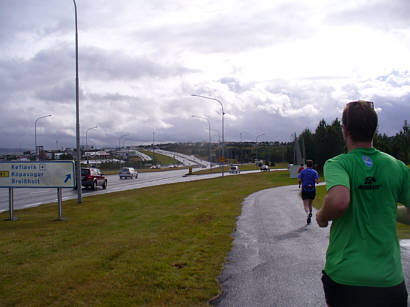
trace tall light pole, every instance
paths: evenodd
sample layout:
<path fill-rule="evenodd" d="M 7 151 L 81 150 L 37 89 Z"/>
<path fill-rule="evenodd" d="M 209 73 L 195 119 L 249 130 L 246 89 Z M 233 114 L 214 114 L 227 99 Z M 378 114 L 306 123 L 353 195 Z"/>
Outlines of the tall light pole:
<path fill-rule="evenodd" d="M 52 115 L 49 114 L 49 115 L 42 116 L 37 118 L 35 121 L 35 157 L 37 161 L 38 159 L 37 144 L 37 136 L 36 129 L 38 120 L 40 120 L 40 119 L 52 116 Z"/>
<path fill-rule="evenodd" d="M 222 143 L 221 142 L 221 136 L 219 130 L 213 129 L 212 130 L 215 134 L 216 132 L 216 134 L 218 137 L 218 144 Z"/>
<path fill-rule="evenodd" d="M 214 133 L 215 138 L 217 135 L 217 149 L 221 144 L 221 138 L 219 130 L 213 129 L 212 130 Z M 220 153 L 219 152 L 217 156 L 217 151 L 216 153 L 216 158 L 218 161 L 220 157 Z"/>
<path fill-rule="evenodd" d="M 264 133 L 261 134 L 257 136 L 256 137 L 255 150 L 256 148 L 256 156 L 255 160 L 257 161 L 258 159 L 258 144 L 257 146 L 258 142 L 258 138 L 264 135 Z"/>
<path fill-rule="evenodd" d="M 203 119 L 207 120 L 208 124 L 209 138 L 208 149 L 209 153 L 209 157 L 210 169 L 212 165 L 211 160 L 211 127 L 210 122 L 208 117 L 202 116 L 192 115 L 192 117 L 196 118 Z"/>
<path fill-rule="evenodd" d="M 242 136 L 242 131 L 240 134 L 240 160 L 242 160 L 243 155 L 243 151 Z"/>
<path fill-rule="evenodd" d="M 89 128 L 86 130 L 86 150 L 88 150 L 88 131 L 93 130 L 91 129 L 96 129 L 97 127 L 96 125 L 95 127 Z M 89 161 L 88 156 L 87 154 L 87 165 L 89 165 Z"/>
<path fill-rule="evenodd" d="M 152 155 L 153 165 L 155 162 L 155 150 L 154 146 L 155 138 L 155 130 L 153 130 L 153 138 L 152 145 L 152 149 L 153 157 Z"/>
<path fill-rule="evenodd" d="M 75 0 L 73 0 L 75 11 L 75 43 L 76 65 L 76 155 L 77 157 L 76 174 L 77 196 L 79 205 L 82 201 L 81 178 L 81 159 L 80 136 L 80 128 L 79 105 L 79 85 L 78 52 L 78 35 L 77 12 L 77 8 Z"/>
<path fill-rule="evenodd" d="M 225 160 L 224 153 L 224 119 L 225 111 L 224 113 L 223 103 L 219 100 L 215 98 L 204 96 L 200 95 L 192 94 L 192 96 L 216 101 L 217 102 L 221 105 L 222 113 L 222 155 L 221 159 L 222 165 L 222 177 L 224 177 L 224 164 Z"/>
<path fill-rule="evenodd" d="M 119 137 L 119 151 L 121 148 L 121 139 L 124 137 L 128 136 L 130 134 L 125 134 Z"/>

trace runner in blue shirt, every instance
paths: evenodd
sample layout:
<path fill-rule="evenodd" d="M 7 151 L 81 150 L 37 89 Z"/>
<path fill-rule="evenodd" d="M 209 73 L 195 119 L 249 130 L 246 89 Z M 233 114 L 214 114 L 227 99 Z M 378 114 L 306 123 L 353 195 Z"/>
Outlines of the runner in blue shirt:
<path fill-rule="evenodd" d="M 312 168 L 313 164 L 312 160 L 306 160 L 307 168 L 301 171 L 298 176 L 299 188 L 302 183 L 302 197 L 305 211 L 307 215 L 307 224 L 311 224 L 312 210 L 312 204 L 316 194 L 315 184 L 319 183 L 319 177 L 317 171 Z"/>

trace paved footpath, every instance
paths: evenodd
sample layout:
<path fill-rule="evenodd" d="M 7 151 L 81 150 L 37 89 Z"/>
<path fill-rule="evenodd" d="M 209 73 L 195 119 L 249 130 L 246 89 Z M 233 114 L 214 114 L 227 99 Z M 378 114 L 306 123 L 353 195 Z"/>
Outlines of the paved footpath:
<path fill-rule="evenodd" d="M 320 278 L 325 261 L 325 254 L 329 238 L 329 228 L 319 228 L 313 218 L 311 225 L 306 226 L 306 218 L 297 186 L 286 186 L 266 190 L 255 193 L 246 198 L 243 204 L 242 213 L 237 222 L 237 229 L 234 234 L 233 248 L 229 254 L 224 269 L 219 278 L 222 288 L 222 294 L 211 303 L 218 306 L 316 306 L 326 306 Z M 410 285 L 410 246 L 409 241 L 402 241 L 402 261 L 407 285 Z"/>

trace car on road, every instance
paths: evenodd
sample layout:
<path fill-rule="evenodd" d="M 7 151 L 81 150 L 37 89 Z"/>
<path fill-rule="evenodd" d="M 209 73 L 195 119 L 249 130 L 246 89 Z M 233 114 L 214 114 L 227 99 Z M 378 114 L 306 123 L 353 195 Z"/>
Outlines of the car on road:
<path fill-rule="evenodd" d="M 119 174 L 120 179 L 125 179 L 130 178 L 128 179 L 138 178 L 138 173 L 134 168 L 130 167 L 122 167 Z"/>
<path fill-rule="evenodd" d="M 238 165 L 232 165 L 229 172 L 233 174 L 238 174 L 240 173 L 240 169 Z"/>
<path fill-rule="evenodd" d="M 270 170 L 269 166 L 265 164 L 266 165 L 262 165 L 260 168 L 261 171 L 270 171 Z"/>
<path fill-rule="evenodd" d="M 81 168 L 81 185 L 87 188 L 90 187 L 91 189 L 96 190 L 98 185 L 105 189 L 107 188 L 107 178 L 101 173 L 100 169 L 96 168 Z"/>

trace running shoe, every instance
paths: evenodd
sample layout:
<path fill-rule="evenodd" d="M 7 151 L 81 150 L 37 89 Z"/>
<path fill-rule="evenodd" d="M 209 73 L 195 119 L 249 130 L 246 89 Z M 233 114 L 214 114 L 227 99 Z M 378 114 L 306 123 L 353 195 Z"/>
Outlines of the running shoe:
<path fill-rule="evenodd" d="M 307 218 L 307 224 L 309 225 L 311 222 L 312 213 L 309 213 L 308 217 Z"/>

